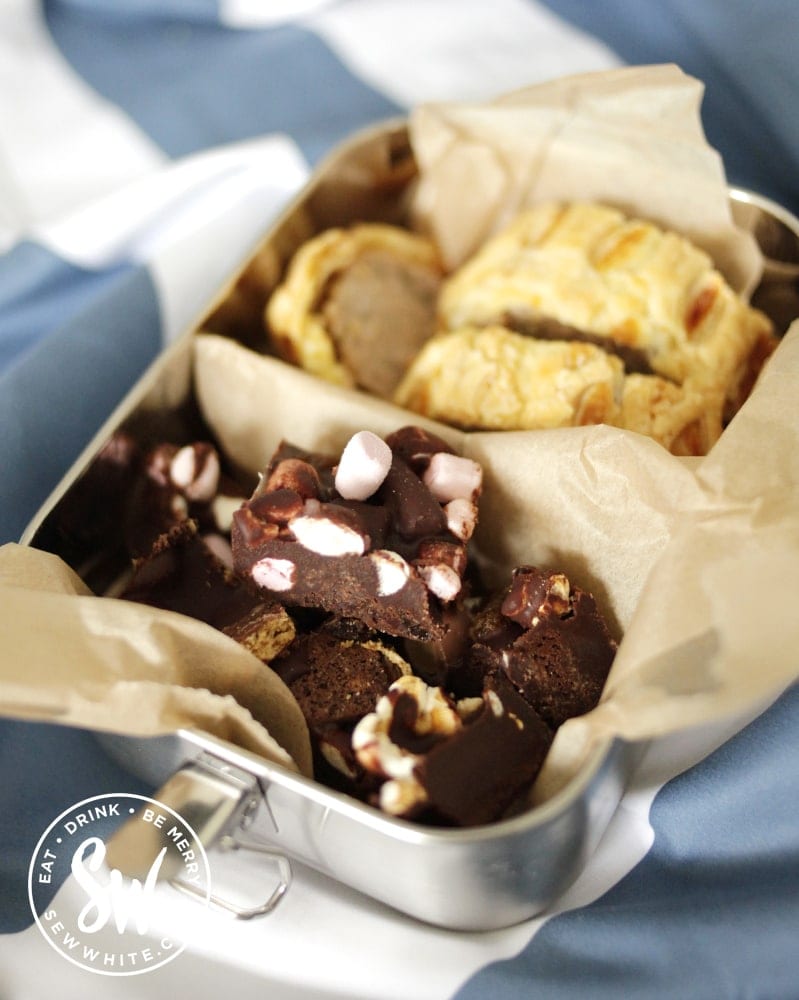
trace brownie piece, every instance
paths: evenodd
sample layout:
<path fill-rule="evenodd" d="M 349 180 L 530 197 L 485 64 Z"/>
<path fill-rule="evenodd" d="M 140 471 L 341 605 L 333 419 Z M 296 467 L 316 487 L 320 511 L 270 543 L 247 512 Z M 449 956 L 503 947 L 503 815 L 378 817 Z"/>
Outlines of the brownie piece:
<path fill-rule="evenodd" d="M 442 639 L 447 631 L 441 609 L 462 597 L 468 542 L 476 523 L 482 473 L 478 464 L 455 455 L 444 442 L 417 428 L 405 428 L 383 440 L 365 430 L 353 436 L 338 460 L 282 446 L 265 471 L 253 496 L 234 513 L 231 540 L 235 570 L 288 605 L 319 608 L 339 617 L 356 618 L 375 631 L 427 642 Z M 411 464 L 403 454 L 409 450 L 416 456 Z M 418 457 L 426 446 L 426 457 Z"/>
<path fill-rule="evenodd" d="M 474 617 L 471 634 L 472 642 L 467 670 L 474 686 L 486 677 L 505 676 L 526 700 L 554 730 L 569 717 L 584 714 L 597 704 L 617 649 L 617 644 L 612 637 L 592 595 L 572 585 L 563 574 L 547 574 L 530 565 L 514 569 L 510 587 Z"/>
<path fill-rule="evenodd" d="M 120 596 L 125 599 L 190 616 L 225 632 L 263 660 L 269 662 L 294 638 L 296 628 L 284 608 L 277 601 L 265 599 L 263 594 L 235 575 L 200 534 L 195 520 L 186 520 L 178 523 L 156 540 L 149 554 L 136 560 L 132 577 Z"/>

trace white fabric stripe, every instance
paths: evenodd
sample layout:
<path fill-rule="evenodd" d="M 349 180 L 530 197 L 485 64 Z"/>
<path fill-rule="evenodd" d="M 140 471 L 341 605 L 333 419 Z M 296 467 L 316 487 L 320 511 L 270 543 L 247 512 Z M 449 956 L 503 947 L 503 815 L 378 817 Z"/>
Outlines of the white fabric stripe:
<path fill-rule="evenodd" d="M 33 227 L 32 235 L 41 243 L 68 261 L 87 268 L 109 267 L 124 262 L 147 262 L 158 288 L 164 336 L 167 343 L 187 327 L 248 252 L 274 216 L 308 177 L 308 166 L 295 144 L 285 136 L 272 136 L 218 148 L 177 161 L 50 224 Z"/>
<path fill-rule="evenodd" d="M 120 110 L 97 95 L 68 65 L 54 44 L 41 17 L 38 0 L 4 0 L 0 6 L 0 251 L 25 234 L 31 224 L 49 219 L 112 190 L 165 162 L 167 156 Z"/>
<path fill-rule="evenodd" d="M 271 0 L 267 3 L 262 0 L 219 0 L 219 16 L 221 23 L 233 28 L 263 28 L 297 20 L 336 0 Z"/>
<path fill-rule="evenodd" d="M 521 0 L 495 0 L 488 6 L 480 0 L 405 0 L 399 12 L 396 0 L 346 0 L 309 17 L 305 26 L 315 30 L 347 65 L 368 84 L 407 108 L 424 101 L 485 99 L 536 82 L 571 73 L 604 69 L 620 64 L 616 56 L 602 44 L 560 20 L 546 8 Z"/>

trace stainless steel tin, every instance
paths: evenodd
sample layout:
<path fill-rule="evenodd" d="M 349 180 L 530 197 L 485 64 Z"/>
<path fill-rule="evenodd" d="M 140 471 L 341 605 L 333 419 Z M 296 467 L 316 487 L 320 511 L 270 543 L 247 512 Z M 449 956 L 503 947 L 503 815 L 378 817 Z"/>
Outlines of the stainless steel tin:
<path fill-rule="evenodd" d="M 613 815 L 640 749 L 617 741 L 598 747 L 580 774 L 551 801 L 514 818 L 480 828 L 461 830 L 429 828 L 396 819 L 222 741 L 197 731 L 181 731 L 167 737 L 148 740 L 103 736 L 103 745 L 128 768 L 179 799 L 174 807 L 199 810 L 208 842 L 250 848 L 252 882 L 274 883 L 270 850 L 304 864 L 420 920 L 453 929 L 484 930 L 508 926 L 546 909 L 576 878 Z M 263 303 L 295 249 L 309 236 L 325 227 L 360 220 L 407 222 L 408 198 L 416 173 L 404 123 L 394 121 L 356 136 L 323 163 L 305 190 L 289 206 L 210 303 L 202 320 L 157 360 L 114 412 L 28 527 L 21 541 L 62 555 L 98 591 L 122 568 L 112 560 L 64 551 L 54 526 L 60 506 L 70 500 L 80 477 L 111 433 L 121 426 L 145 424 L 175 441 L 196 439 L 198 418 L 192 394 L 191 351 L 193 333 L 207 327 L 257 350 L 265 350 L 262 326 Z M 763 216 L 774 218 L 793 239 L 787 260 L 768 266 L 761 290 L 784 281 L 795 294 L 799 223 L 781 209 L 749 192 L 731 190 L 733 207 L 760 238 Z M 241 917 L 269 911 L 289 886 L 284 865 L 277 886 L 260 907 L 230 907 Z"/>
<path fill-rule="evenodd" d="M 487 930 L 509 926 L 542 911 L 568 888 L 592 853 L 618 805 L 630 769 L 640 749 L 618 743 L 599 748 L 577 778 L 555 798 L 526 814 L 488 826 L 462 830 L 428 828 L 396 819 L 212 737 L 194 731 L 181 731 L 172 736 L 143 741 L 105 735 L 101 741 L 120 763 L 158 785 L 191 760 L 216 769 L 232 767 L 254 776 L 262 797 L 261 807 L 246 827 L 246 845 L 264 845 L 422 921 L 456 930 Z M 262 876 L 265 894 L 272 883 L 273 872 L 265 867 Z M 257 856 L 253 858 L 251 875 L 254 884 L 261 878 Z M 182 815 L 191 814 L 184 801 L 169 802 Z M 236 829 L 225 831 L 235 840 Z"/>

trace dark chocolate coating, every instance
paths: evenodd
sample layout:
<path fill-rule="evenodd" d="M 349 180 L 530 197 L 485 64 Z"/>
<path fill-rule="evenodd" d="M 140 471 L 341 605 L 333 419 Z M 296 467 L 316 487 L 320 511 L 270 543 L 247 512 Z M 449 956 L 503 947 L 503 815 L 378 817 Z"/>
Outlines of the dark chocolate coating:
<path fill-rule="evenodd" d="M 534 601 L 550 593 L 546 576 L 533 567 L 523 567 L 515 571 L 514 580 L 507 592 L 480 613 L 473 624 L 468 672 L 473 684 L 477 677 L 504 674 L 527 701 L 554 730 L 569 717 L 584 714 L 597 704 L 617 649 L 593 597 L 579 588 L 572 586 L 570 599 L 561 613 L 545 598 L 542 605 L 533 606 Z M 516 599 L 524 589 L 531 602 L 525 607 Z M 503 614 L 503 607 L 512 609 L 513 619 Z"/>
<path fill-rule="evenodd" d="M 399 454 L 393 453 L 391 466 L 381 487 L 366 501 L 345 500 L 336 493 L 334 485 L 335 460 L 305 451 L 283 443 L 278 449 L 253 497 L 235 513 L 231 538 L 236 572 L 251 579 L 254 566 L 264 559 L 289 561 L 294 567 L 294 581 L 289 588 L 275 592 L 285 605 L 323 609 L 333 615 L 360 619 L 367 627 L 389 635 L 424 641 L 442 640 L 447 630 L 442 623 L 442 604 L 429 590 L 421 576 L 412 571 L 403 587 L 390 594 L 379 594 L 379 574 L 368 554 L 378 549 L 397 553 L 409 564 L 426 562 L 431 542 L 447 544 L 438 548 L 452 559 L 463 553 L 464 546 L 448 529 L 443 508 L 417 474 Z M 312 502 L 319 502 L 318 515 L 352 529 L 365 539 L 365 554 L 322 555 L 303 546 L 293 536 L 289 526 L 281 521 L 282 511 L 292 509 L 306 476 L 299 467 L 288 468 L 295 484 L 293 496 L 286 486 L 291 479 L 280 475 L 281 464 L 288 459 L 313 467 L 320 481 Z M 405 440 L 422 443 L 432 454 L 438 439 L 405 428 Z M 269 491 L 270 478 L 278 488 Z"/>
<path fill-rule="evenodd" d="M 477 715 L 452 736 L 432 744 L 415 770 L 415 775 L 427 792 L 428 802 L 425 811 L 427 821 L 465 827 L 485 824 L 501 818 L 523 792 L 530 787 L 542 764 L 553 737 L 550 729 L 504 677 L 500 676 L 489 681 L 487 686 L 499 697 L 503 710 L 501 715 L 495 716 L 487 700 Z"/>
<path fill-rule="evenodd" d="M 121 598 L 184 614 L 223 630 L 256 613 L 277 608 L 276 602 L 264 600 L 264 595 L 231 572 L 207 547 L 200 536 L 195 521 L 182 521 L 158 538 L 149 555 L 136 561 L 133 575 Z"/>

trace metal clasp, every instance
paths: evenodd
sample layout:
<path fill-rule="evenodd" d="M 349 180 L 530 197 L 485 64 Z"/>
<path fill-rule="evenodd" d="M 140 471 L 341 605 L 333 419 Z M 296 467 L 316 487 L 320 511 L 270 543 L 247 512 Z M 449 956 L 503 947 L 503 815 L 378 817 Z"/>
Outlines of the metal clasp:
<path fill-rule="evenodd" d="M 209 895 L 179 878 L 171 878 L 168 883 L 181 892 L 211 905 L 239 919 L 245 920 L 270 913 L 285 895 L 291 883 L 292 869 L 288 858 L 268 844 L 245 834 L 260 810 L 266 810 L 275 833 L 277 826 L 261 786 L 252 774 L 207 753 L 203 753 L 174 773 L 155 794 L 155 799 L 174 810 L 190 825 L 206 851 L 215 882 L 220 872 L 228 876 L 228 894 L 213 892 Z M 251 905 L 228 898 L 239 882 L 246 882 L 248 888 L 256 880 L 260 884 L 272 869 L 274 885 L 268 897 Z M 247 852 L 257 855 L 259 862 L 253 878 L 252 866 L 226 865 L 226 860 Z"/>

